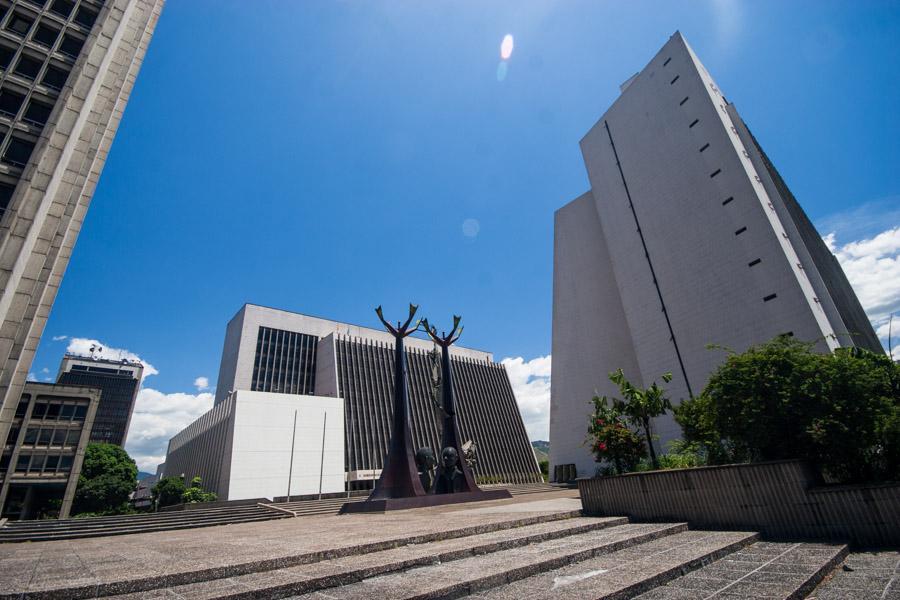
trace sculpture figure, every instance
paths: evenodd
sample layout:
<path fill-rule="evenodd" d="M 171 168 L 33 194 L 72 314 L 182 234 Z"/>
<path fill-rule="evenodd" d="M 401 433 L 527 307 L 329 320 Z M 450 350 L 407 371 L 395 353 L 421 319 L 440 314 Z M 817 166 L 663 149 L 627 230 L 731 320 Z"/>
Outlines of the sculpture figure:
<path fill-rule="evenodd" d="M 435 474 L 435 469 L 437 462 L 433 450 L 429 447 L 422 447 L 416 453 L 415 458 L 415 462 L 418 470 L 419 478 L 423 488 L 426 492 L 430 492 L 434 486 Z"/>
<path fill-rule="evenodd" d="M 402 326 L 398 320 L 396 328 L 384 319 L 381 305 L 374 310 L 387 330 L 395 338 L 394 357 L 394 373 L 393 424 L 389 452 L 380 476 L 368 500 L 377 500 L 395 498 L 407 498 L 427 495 L 422 485 L 414 459 L 410 426 L 410 412 L 408 392 L 406 357 L 403 339 L 419 329 L 419 322 L 412 329 L 410 326 L 418 307 L 410 303 L 408 319 Z"/>
<path fill-rule="evenodd" d="M 466 482 L 463 472 L 460 468 L 459 456 L 455 448 L 451 447 L 445 447 L 442 452 L 441 457 L 441 465 L 437 473 L 434 484 L 434 494 L 443 494 L 458 493 L 464 491 L 464 487 Z"/>
<path fill-rule="evenodd" d="M 448 448 L 453 449 L 462 475 L 461 491 L 468 492 L 480 491 L 475 482 L 472 470 L 464 463 L 459 463 L 459 457 L 465 456 L 457 421 L 453 391 L 452 365 L 449 350 L 450 346 L 458 340 L 463 330 L 460 326 L 461 316 L 453 315 L 453 326 L 448 336 L 443 331 L 439 337 L 436 328 L 429 325 L 427 318 L 422 321 L 426 331 L 436 345 L 440 346 L 442 371 L 441 383 L 442 391 L 442 419 L 443 423 L 442 432 L 442 459 Z"/>

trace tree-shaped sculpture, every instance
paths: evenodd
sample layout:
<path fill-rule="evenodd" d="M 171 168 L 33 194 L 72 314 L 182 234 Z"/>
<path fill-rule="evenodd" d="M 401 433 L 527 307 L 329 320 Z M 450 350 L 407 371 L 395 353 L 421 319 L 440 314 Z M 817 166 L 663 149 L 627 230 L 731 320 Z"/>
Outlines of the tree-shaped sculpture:
<path fill-rule="evenodd" d="M 395 327 L 384 319 L 381 305 L 374 310 L 387 330 L 395 338 L 394 365 L 393 424 L 389 452 L 380 476 L 368 500 L 376 500 L 394 498 L 407 498 L 427 495 L 427 491 L 423 489 L 415 462 L 410 425 L 410 413 L 407 378 L 406 356 L 403 339 L 418 330 L 420 324 L 410 327 L 418 307 L 410 303 L 408 321 Z"/>
<path fill-rule="evenodd" d="M 452 368 L 449 350 L 450 346 L 458 340 L 462 333 L 463 329 L 460 325 L 461 317 L 453 315 L 453 326 L 449 334 L 442 331 L 439 337 L 435 327 L 430 326 L 427 319 L 422 320 L 426 331 L 436 345 L 441 346 L 442 360 L 442 376 L 441 380 L 442 394 L 442 450 L 451 447 L 455 449 L 459 457 L 465 456 L 458 425 L 452 383 Z M 474 492 L 479 490 L 476 484 L 471 470 L 464 460 L 459 460 L 459 467 L 463 473 L 465 480 L 460 491 L 467 492 Z"/>

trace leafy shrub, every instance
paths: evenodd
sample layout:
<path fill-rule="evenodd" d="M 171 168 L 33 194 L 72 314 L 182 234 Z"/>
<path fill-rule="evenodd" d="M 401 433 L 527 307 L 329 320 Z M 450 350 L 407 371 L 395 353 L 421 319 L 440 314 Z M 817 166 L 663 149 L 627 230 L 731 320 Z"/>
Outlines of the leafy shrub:
<path fill-rule="evenodd" d="M 588 430 L 588 441 L 597 463 L 609 463 L 606 471 L 610 474 L 620 474 L 635 470 L 641 458 L 645 455 L 644 442 L 640 436 L 629 428 L 624 418 L 615 407 L 609 407 L 607 397 L 594 397 L 592 401 L 594 406 L 594 410 Z"/>
<path fill-rule="evenodd" d="M 210 502 L 218 500 L 215 492 L 205 492 L 202 487 L 202 480 L 200 476 L 196 476 L 192 479 L 191 486 L 183 491 L 181 498 L 181 501 L 186 504 L 193 503 Z"/>
<path fill-rule="evenodd" d="M 151 494 L 153 502 L 157 507 L 162 507 L 169 506 L 181 503 L 185 488 L 184 483 L 181 477 L 164 477 L 155 484 L 151 490 Z"/>
<path fill-rule="evenodd" d="M 838 349 L 834 353 L 820 354 L 812 351 L 813 345 L 781 336 L 765 344 L 753 347 L 741 354 L 732 353 L 713 375 L 700 397 L 684 401 L 676 411 L 676 419 L 684 430 L 685 440 L 701 447 L 712 463 L 738 462 L 800 458 L 810 460 L 831 478 L 846 482 L 870 481 L 896 478 L 900 468 L 900 368 L 886 356 L 855 348 Z"/>

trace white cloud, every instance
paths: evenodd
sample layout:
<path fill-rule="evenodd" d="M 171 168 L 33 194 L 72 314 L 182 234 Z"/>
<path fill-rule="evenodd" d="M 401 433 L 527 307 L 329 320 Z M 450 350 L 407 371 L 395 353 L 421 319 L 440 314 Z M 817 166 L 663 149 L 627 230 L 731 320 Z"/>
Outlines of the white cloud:
<path fill-rule="evenodd" d="M 541 356 L 526 362 L 522 357 L 510 358 L 504 358 L 501 362 L 506 368 L 526 429 L 531 440 L 549 440 L 550 377 L 551 373 L 551 355 Z"/>
<path fill-rule="evenodd" d="M 69 337 L 65 335 L 61 335 L 59 336 L 53 336 L 52 339 L 54 341 L 62 341 L 67 339 Z"/>
<path fill-rule="evenodd" d="M 823 237 L 826 244 L 836 256 L 878 335 L 886 348 L 890 315 L 900 313 L 900 226 L 895 226 L 869 238 L 849 242 L 843 245 L 839 244 L 837 234 L 833 232 Z M 895 318 L 894 331 L 900 329 L 900 319 Z M 894 357 L 898 355 L 895 342 Z"/>
<path fill-rule="evenodd" d="M 29 372 L 26 378 L 27 381 L 38 381 L 37 377 L 34 373 L 30 372 Z"/>
<path fill-rule="evenodd" d="M 743 19 L 743 8 L 737 0 L 712 0 L 710 4 L 713 18 L 713 29 L 719 51 L 728 51 L 735 47 L 741 30 Z"/>
<path fill-rule="evenodd" d="M 142 388 L 138 395 L 127 438 L 126 449 L 142 471 L 154 473 L 157 465 L 164 461 L 169 439 L 203 414 L 212 407 L 214 396 L 207 392 L 196 394 L 181 393 L 177 392 L 167 394 L 151 388 Z"/>
<path fill-rule="evenodd" d="M 150 376 L 158 374 L 158 370 L 148 362 L 142 359 L 136 354 L 126 349 L 122 349 L 111 347 L 104 343 L 95 339 L 72 337 L 67 348 L 67 352 L 83 356 L 91 356 L 91 347 L 102 348 L 102 351 L 95 351 L 93 356 L 113 360 L 120 360 L 125 359 L 142 362 L 144 368 L 142 378 L 145 379 Z"/>
<path fill-rule="evenodd" d="M 200 376 L 195 379 L 193 385 L 198 389 L 196 390 L 201 391 L 209 389 L 209 381 L 207 377 Z"/>

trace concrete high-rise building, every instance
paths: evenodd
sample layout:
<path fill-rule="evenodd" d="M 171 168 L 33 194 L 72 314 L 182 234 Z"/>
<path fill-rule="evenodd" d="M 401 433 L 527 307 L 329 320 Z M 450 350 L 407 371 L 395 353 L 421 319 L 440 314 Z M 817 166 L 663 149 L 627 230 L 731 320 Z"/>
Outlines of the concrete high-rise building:
<path fill-rule="evenodd" d="M 0 0 L 0 440 L 5 438 L 14 416 L 30 365 L 102 169 L 163 4 L 163 0 Z"/>
<path fill-rule="evenodd" d="M 784 333 L 812 342 L 822 351 L 854 345 L 880 352 L 882 348 L 844 273 L 748 128 L 679 32 L 674 35 L 643 70 L 622 84 L 620 96 L 580 142 L 591 190 L 561 208 L 555 215 L 554 286 L 550 439 L 551 466 L 575 464 L 580 475 L 593 475 L 595 466 L 585 440 L 592 395 L 616 396 L 618 391 L 606 375 L 621 367 L 632 382 L 645 387 L 668 371 L 675 377 L 666 388 L 674 402 L 698 394 L 724 357 L 723 351 L 706 349 L 709 343 L 740 351 Z M 676 423 L 668 415 L 655 423 L 661 446 L 681 434 Z"/>
<path fill-rule="evenodd" d="M 377 478 L 388 450 L 393 406 L 393 337 L 386 332 L 275 309 L 246 304 L 227 325 L 213 412 L 236 390 L 297 395 L 301 399 L 312 396 L 343 399 L 346 476 L 352 487 L 366 487 Z M 451 349 L 455 391 L 462 440 L 474 442 L 477 463 L 474 473 L 483 481 L 517 483 L 538 482 L 542 479 L 504 366 L 494 362 L 491 354 L 454 345 Z M 440 453 L 440 409 L 435 398 L 432 376 L 441 361 L 432 362 L 433 342 L 410 336 L 404 344 L 407 351 L 412 436 L 416 448 L 427 446 Z M 175 463 L 167 457 L 167 475 L 171 475 Z"/>
<path fill-rule="evenodd" d="M 57 384 L 98 388 L 101 392 L 100 401 L 90 434 L 90 442 L 111 443 L 124 447 L 135 404 L 142 380 L 143 366 L 139 361 L 102 359 L 66 354 L 61 363 L 57 380 Z"/>

